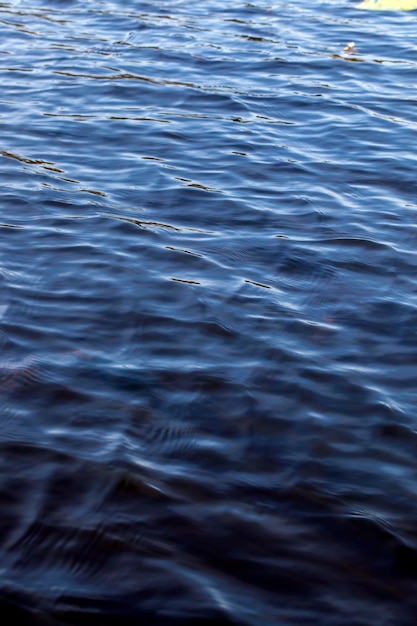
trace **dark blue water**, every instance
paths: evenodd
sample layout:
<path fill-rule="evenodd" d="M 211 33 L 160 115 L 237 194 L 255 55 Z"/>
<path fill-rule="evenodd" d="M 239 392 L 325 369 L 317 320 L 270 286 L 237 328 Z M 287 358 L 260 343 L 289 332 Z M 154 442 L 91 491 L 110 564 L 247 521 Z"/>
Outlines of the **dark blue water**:
<path fill-rule="evenodd" d="M 286 626 L 414 626 L 417 607 L 417 111 L 417 13 L 362 13 L 349 2 L 241 1 L 17 0 L 0 4 L 0 281 L 0 598 L 3 614 L 13 607 L 16 623 L 34 624 Z"/>

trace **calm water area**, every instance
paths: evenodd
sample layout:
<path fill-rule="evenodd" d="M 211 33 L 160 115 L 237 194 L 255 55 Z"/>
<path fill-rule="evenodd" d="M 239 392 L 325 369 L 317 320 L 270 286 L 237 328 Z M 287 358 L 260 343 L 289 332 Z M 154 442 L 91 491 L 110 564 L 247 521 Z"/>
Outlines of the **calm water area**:
<path fill-rule="evenodd" d="M 12 623 L 53 626 L 415 626 L 417 608 L 417 13 L 358 11 L 351 1 L 242 0 L 14 0 L 0 3 L 0 606 Z"/>

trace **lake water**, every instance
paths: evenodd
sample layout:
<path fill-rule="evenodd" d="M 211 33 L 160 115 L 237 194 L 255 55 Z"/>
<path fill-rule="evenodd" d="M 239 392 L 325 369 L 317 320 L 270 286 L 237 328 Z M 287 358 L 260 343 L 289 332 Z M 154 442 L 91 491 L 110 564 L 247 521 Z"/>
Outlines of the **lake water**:
<path fill-rule="evenodd" d="M 358 12 L 351 2 L 263 1 L 17 0 L 0 3 L 0 173 L 1 179 L 0 300 L 0 597 L 3 613 L 13 608 L 16 623 L 57 625 L 402 626 L 414 625 L 417 608 L 417 53 L 417 13 Z"/>

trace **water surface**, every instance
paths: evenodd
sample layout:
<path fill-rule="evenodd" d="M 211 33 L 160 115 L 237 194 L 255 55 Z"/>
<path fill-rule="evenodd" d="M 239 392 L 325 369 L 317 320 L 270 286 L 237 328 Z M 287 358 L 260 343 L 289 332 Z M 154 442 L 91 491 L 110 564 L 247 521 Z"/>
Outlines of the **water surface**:
<path fill-rule="evenodd" d="M 263 2 L 95 0 L 17 0 L 0 4 L 0 173 L 2 189 L 0 227 L 0 446 L 0 598 L 26 624 L 109 624 L 279 626 L 410 626 L 415 623 L 417 586 L 416 475 L 417 232 L 416 219 L 417 72 L 416 13 L 363 13 L 347 2 Z"/>

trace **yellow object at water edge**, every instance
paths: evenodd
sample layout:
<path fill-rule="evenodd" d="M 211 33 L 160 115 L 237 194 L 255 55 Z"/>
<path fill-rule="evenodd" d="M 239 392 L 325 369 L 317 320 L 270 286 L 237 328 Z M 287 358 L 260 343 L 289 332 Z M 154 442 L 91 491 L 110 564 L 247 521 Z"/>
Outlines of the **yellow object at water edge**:
<path fill-rule="evenodd" d="M 417 0 L 363 0 L 356 8 L 360 9 L 369 10 L 375 10 L 398 11 L 411 11 L 417 9 Z"/>

